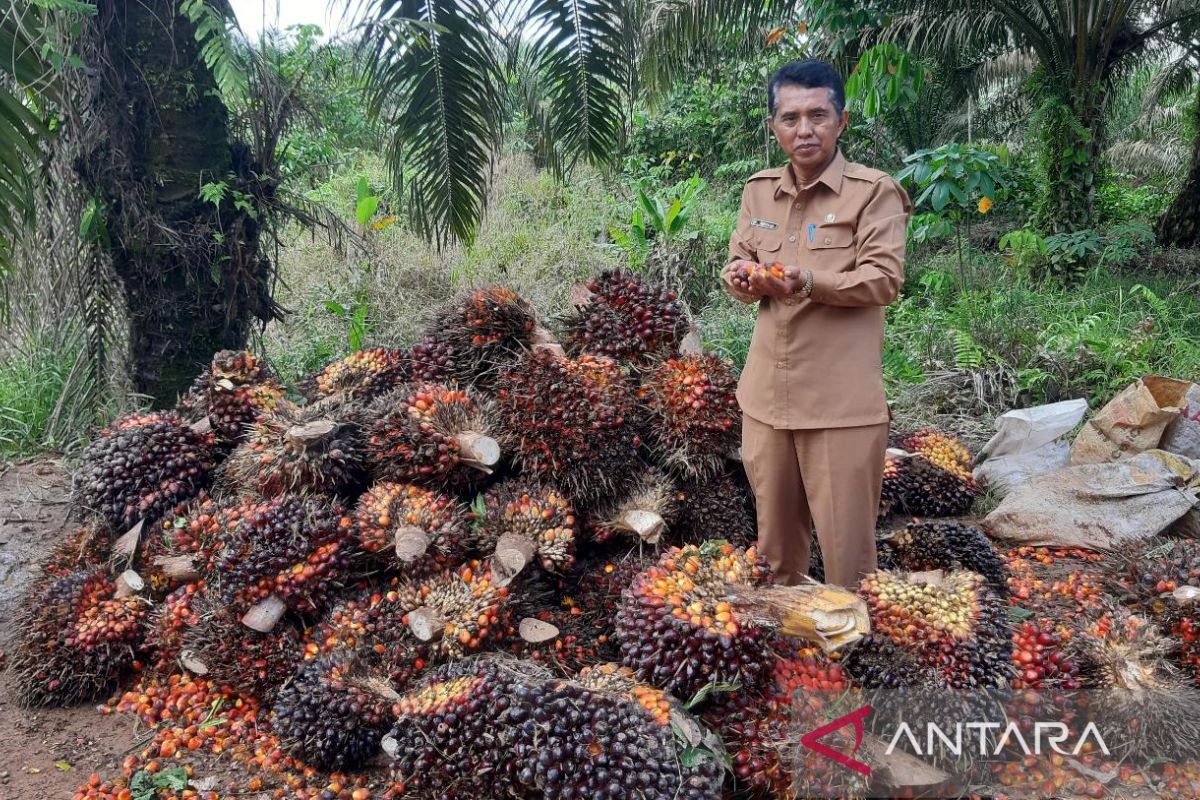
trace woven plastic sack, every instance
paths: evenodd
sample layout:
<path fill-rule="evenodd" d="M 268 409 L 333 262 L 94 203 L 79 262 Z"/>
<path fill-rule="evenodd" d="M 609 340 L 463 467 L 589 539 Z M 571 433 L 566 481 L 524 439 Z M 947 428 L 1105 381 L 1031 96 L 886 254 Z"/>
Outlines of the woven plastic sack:
<path fill-rule="evenodd" d="M 1087 401 L 1080 399 L 1009 411 L 999 416 L 996 421 L 996 433 L 981 450 L 977 457 L 973 476 L 1001 498 L 1013 488 L 1028 481 L 1033 476 L 1069 465 L 1070 445 L 1061 439 L 1078 425 L 1087 409 Z"/>

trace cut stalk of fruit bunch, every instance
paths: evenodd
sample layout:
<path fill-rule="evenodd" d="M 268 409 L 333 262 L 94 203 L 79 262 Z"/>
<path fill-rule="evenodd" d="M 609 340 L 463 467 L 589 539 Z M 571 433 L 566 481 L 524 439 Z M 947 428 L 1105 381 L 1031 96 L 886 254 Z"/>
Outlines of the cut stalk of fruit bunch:
<path fill-rule="evenodd" d="M 517 479 L 504 482 L 490 489 L 481 497 L 476 509 L 475 532 L 476 546 L 481 552 L 493 554 L 493 569 L 510 580 L 530 564 L 535 563 L 548 572 L 561 573 L 570 569 L 574 562 L 577 534 L 577 521 L 574 509 L 563 493 L 552 486 Z"/>
<path fill-rule="evenodd" d="M 606 502 L 585 510 L 587 530 L 592 541 L 603 542 L 622 536 L 649 544 L 658 544 L 678 517 L 677 491 L 671 478 L 654 468 L 645 468 L 636 474 L 627 488 Z"/>

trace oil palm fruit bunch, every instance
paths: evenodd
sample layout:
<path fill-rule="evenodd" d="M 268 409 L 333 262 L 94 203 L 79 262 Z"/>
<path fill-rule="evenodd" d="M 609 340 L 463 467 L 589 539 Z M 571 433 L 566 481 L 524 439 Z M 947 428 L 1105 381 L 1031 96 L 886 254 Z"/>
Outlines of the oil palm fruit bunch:
<path fill-rule="evenodd" d="M 593 542 L 603 542 L 622 536 L 653 544 L 658 543 L 677 520 L 679 511 L 676 484 L 669 476 L 654 468 L 644 468 L 634 475 L 630 483 L 617 494 L 585 510 L 588 536 Z"/>
<path fill-rule="evenodd" d="M 1158 540 L 1137 543 L 1117 560 L 1124 565 L 1125 577 L 1135 598 L 1148 612 L 1161 611 L 1166 604 L 1166 597 L 1181 587 L 1200 587 L 1200 539 L 1179 539 L 1166 542 Z"/>
<path fill-rule="evenodd" d="M 509 624 L 509 589 L 498 582 L 489 565 L 478 561 L 471 561 L 461 567 L 412 583 L 409 588 L 420 593 L 422 604 L 405 615 L 405 624 L 417 639 L 428 644 L 431 656 L 439 661 L 457 659 L 490 646 L 504 636 Z"/>
<path fill-rule="evenodd" d="M 896 443 L 903 450 L 922 454 L 934 465 L 964 480 L 972 480 L 971 464 L 972 458 L 966 446 L 957 438 L 932 428 L 922 428 L 898 439 Z"/>
<path fill-rule="evenodd" d="M 727 464 L 712 476 L 685 478 L 676 482 L 676 496 L 677 518 L 671 527 L 671 542 L 682 544 L 699 544 L 710 539 L 724 539 L 737 546 L 749 547 L 755 543 L 757 536 L 757 527 L 753 494 L 740 466 Z"/>
<path fill-rule="evenodd" d="M 194 431 L 174 412 L 133 413 L 119 418 L 90 443 L 83 453 L 73 481 L 74 496 L 78 505 L 102 516 L 110 525 L 122 530 L 144 519 L 155 519 L 177 503 L 195 495 L 211 483 L 218 458 L 213 434 Z"/>
<path fill-rule="evenodd" d="M 717 766 L 718 741 L 693 721 L 687 727 L 696 735 L 695 758 L 681 759 L 672 723 L 685 716 L 666 695 L 630 680 L 626 674 L 589 673 L 577 681 L 556 679 L 533 663 L 483 658 L 441 667 L 396 704 L 400 715 L 384 746 L 393 756 L 392 774 L 395 785 L 416 798 L 521 798 L 618 800 L 625 798 L 704 800 L 720 798 L 720 776 Z"/>
<path fill-rule="evenodd" d="M 862 794 L 865 787 L 859 783 L 847 784 L 844 779 L 854 776 L 821 757 L 810 759 L 796 751 L 795 744 L 799 736 L 822 725 L 837 701 L 850 689 L 849 680 L 838 664 L 816 648 L 781 644 L 770 671 L 759 684 L 739 687 L 716 693 L 702 705 L 701 719 L 720 733 L 729 751 L 735 792 L 745 797 L 796 800 L 795 781 L 800 778 L 811 791 L 803 796 L 824 797 L 850 797 Z"/>
<path fill-rule="evenodd" d="M 732 364 L 712 354 L 690 354 L 667 359 L 649 369 L 636 393 L 647 409 L 646 422 L 647 440 L 658 463 L 674 474 L 689 477 L 715 476 L 724 466 L 724 457 L 739 446 L 741 434 L 741 412 L 735 395 L 738 380 Z"/>
<path fill-rule="evenodd" d="M 303 611 L 318 609 L 338 589 L 347 582 L 356 551 L 352 530 L 352 520 L 341 507 L 323 499 L 287 495 L 275 498 L 251 511 L 229 535 L 216 570 L 209 577 L 210 584 L 218 585 L 223 599 L 239 614 L 257 608 L 256 614 L 273 610 L 273 619 L 277 621 L 285 607 Z M 269 620 L 263 627 L 268 631 L 274 622 Z"/>
<path fill-rule="evenodd" d="M 299 406 L 286 401 L 279 403 L 274 412 L 263 417 L 249 428 L 245 439 L 232 453 L 224 466 L 224 480 L 238 492 L 269 498 L 291 493 L 355 494 L 365 479 L 365 461 L 361 431 L 344 404 L 331 399 L 308 406 Z"/>
<path fill-rule="evenodd" d="M 764 585 L 769 580 L 769 568 L 753 547 L 743 550 L 719 541 L 701 545 L 668 549 L 656 564 L 637 576 L 623 593 L 621 606 L 616 618 L 616 631 L 623 663 L 633 669 L 640 679 L 682 697 L 690 697 L 710 682 L 754 684 L 770 666 L 771 634 L 753 623 L 742 620 L 726 598 L 732 588 Z"/>
<path fill-rule="evenodd" d="M 183 650 L 183 640 L 185 631 L 199 622 L 200 607 L 204 601 L 207 584 L 201 580 L 180 585 L 149 611 L 147 630 L 143 647 L 152 657 L 150 664 L 150 672 L 164 675 L 176 671 L 178 660 Z"/>
<path fill-rule="evenodd" d="M 298 389 L 308 400 L 312 401 L 339 394 L 350 400 L 366 403 L 394 389 L 408 378 L 408 354 L 403 351 L 381 347 L 360 350 L 329 364 L 301 383 Z"/>
<path fill-rule="evenodd" d="M 181 664 L 189 671 L 261 700 L 269 700 L 292 674 L 301 656 L 300 633 L 297 626 L 287 621 L 281 622 L 269 632 L 259 632 L 240 624 L 236 615 L 218 599 L 204 595 L 190 604 L 192 622 L 183 628 L 180 641 Z"/>
<path fill-rule="evenodd" d="M 137 596 L 114 598 L 115 584 L 103 569 L 76 572 L 50 580 L 28 596 L 16 619 L 17 639 L 12 651 L 10 668 L 15 678 L 15 697 L 23 706 L 66 706 L 103 697 L 134 667 L 135 649 L 143 637 L 146 602 Z"/>
<path fill-rule="evenodd" d="M 438 383 L 445 384 L 456 380 L 456 352 L 455 347 L 435 333 L 427 335 L 414 344 L 409 352 L 410 378 L 414 383 Z"/>
<path fill-rule="evenodd" d="M 960 516 L 968 513 L 979 493 L 979 489 L 973 478 L 964 478 L 937 465 L 922 453 L 906 453 L 889 450 L 886 455 L 881 496 L 880 516 L 900 513 L 923 517 L 937 517 Z"/>
<path fill-rule="evenodd" d="M 181 402 L 179 410 L 186 416 L 205 416 L 221 441 L 231 443 L 240 440 L 247 428 L 265 414 L 270 413 L 284 396 L 284 391 L 275 377 L 260 359 L 247 351 L 223 350 L 215 354 L 209 367 L 197 377 L 188 396 Z"/>
<path fill-rule="evenodd" d="M 926 575 L 879 571 L 862 579 L 858 594 L 867 602 L 872 633 L 858 645 L 846 665 L 865 687 L 903 688 L 925 680 L 932 686 L 963 692 L 1005 689 L 1011 674 L 1012 637 L 1004 603 L 979 574 L 965 571 Z M 917 674 L 911 674 L 899 665 L 902 654 Z"/>
<path fill-rule="evenodd" d="M 271 725 L 285 751 L 309 766 L 330 770 L 346 770 L 362 766 L 379 751 L 381 740 L 393 723 L 392 705 L 395 694 L 384 675 L 372 667 L 369 660 L 351 651 L 341 651 L 303 663 L 298 669 L 293 679 L 280 690 L 274 704 Z"/>
<path fill-rule="evenodd" d="M 162 542 L 161 550 L 154 558 L 155 564 L 177 580 L 189 581 L 214 572 L 227 539 L 248 515 L 266 505 L 266 501 L 250 498 L 231 497 L 218 500 L 204 494 L 189 502 L 178 506 L 162 521 L 162 529 L 157 539 Z"/>
<path fill-rule="evenodd" d="M 539 325 L 536 313 L 530 304 L 515 291 L 500 285 L 472 291 L 465 296 L 439 310 L 426 333 L 426 341 L 432 338 L 440 344 L 431 349 L 453 354 L 449 359 L 452 377 L 461 384 L 472 384 L 484 387 L 490 385 L 500 367 L 517 359 L 520 354 L 534 345 L 545 332 Z"/>
<path fill-rule="evenodd" d="M 1071 638 L 1080 662 L 1080 683 L 1088 692 L 1090 714 L 1112 752 L 1142 759 L 1188 760 L 1200 751 L 1200 691 L 1189 678 L 1177 669 L 1171 658 L 1172 643 L 1160 634 L 1152 622 L 1121 607 L 1109 606 L 1094 624 Z"/>
<path fill-rule="evenodd" d="M 479 498 L 475 511 L 475 532 L 476 546 L 481 552 L 493 553 L 493 567 L 511 575 L 517 574 L 529 563 L 536 563 L 546 572 L 558 574 L 567 572 L 574 564 L 578 526 L 575 510 L 567 498 L 554 486 L 518 479 L 514 479 L 493 486 Z"/>
<path fill-rule="evenodd" d="M 674 356 L 687 332 L 688 325 L 685 313 L 675 294 L 630 272 L 611 270 L 601 273 L 587 282 L 588 298 L 567 321 L 564 343 L 571 355 L 592 354 L 607 356 L 621 362 L 645 365 L 656 359 Z"/>
<path fill-rule="evenodd" d="M 457 566 L 464 560 L 470 537 L 470 511 L 455 498 L 437 491 L 410 484 L 383 482 L 376 484 L 360 497 L 354 515 L 354 529 L 363 552 L 386 564 L 401 566 L 407 575 L 423 575 Z"/>
<path fill-rule="evenodd" d="M 893 554 L 892 562 L 901 570 L 914 572 L 932 570 L 967 570 L 978 573 L 986 579 L 990 587 L 1002 597 L 1007 597 L 1008 591 L 1007 580 L 1008 574 L 1003 560 L 984 533 L 977 528 L 954 521 L 914 521 L 882 542 L 882 546 Z"/>
<path fill-rule="evenodd" d="M 638 467 L 637 449 L 641 442 L 635 428 L 636 403 L 625 373 L 610 359 L 587 356 L 570 360 L 545 349 L 531 353 L 511 367 L 502 371 L 496 389 L 497 417 L 505 445 L 528 478 L 553 481 L 577 503 L 590 503 L 615 494 Z"/>
<path fill-rule="evenodd" d="M 422 384 L 402 387 L 372 404 L 369 414 L 372 420 L 367 429 L 367 457 L 375 480 L 425 485 L 453 492 L 469 490 L 486 477 L 499 460 L 500 447 L 491 435 L 492 424 L 489 405 L 475 391 L 455 388 L 442 384 Z"/>

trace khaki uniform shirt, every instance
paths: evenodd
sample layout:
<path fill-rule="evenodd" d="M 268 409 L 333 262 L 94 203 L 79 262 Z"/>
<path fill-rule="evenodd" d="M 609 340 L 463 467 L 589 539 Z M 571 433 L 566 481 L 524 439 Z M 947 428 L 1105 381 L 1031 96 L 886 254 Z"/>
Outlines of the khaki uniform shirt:
<path fill-rule="evenodd" d="M 745 184 L 738 223 L 730 241 L 729 258 L 811 269 L 814 277 L 810 298 L 762 299 L 750 349 L 736 395 L 743 411 L 752 418 L 781 430 L 865 426 L 889 421 L 882 376 L 884 307 L 895 299 L 902 284 L 907 218 L 912 207 L 904 190 L 884 172 L 846 161 L 840 150 L 821 176 L 806 188 L 798 187 L 791 165 L 757 172 Z"/>

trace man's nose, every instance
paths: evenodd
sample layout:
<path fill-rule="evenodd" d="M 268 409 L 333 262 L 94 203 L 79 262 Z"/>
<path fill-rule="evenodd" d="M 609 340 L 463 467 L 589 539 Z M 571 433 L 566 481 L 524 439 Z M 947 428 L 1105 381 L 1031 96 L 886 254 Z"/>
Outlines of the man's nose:
<path fill-rule="evenodd" d="M 797 125 L 797 135 L 801 137 L 808 137 L 814 131 L 811 123 L 807 118 L 801 117 Z"/>

